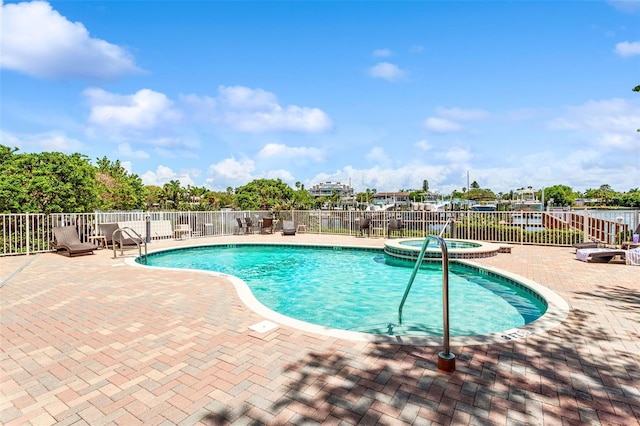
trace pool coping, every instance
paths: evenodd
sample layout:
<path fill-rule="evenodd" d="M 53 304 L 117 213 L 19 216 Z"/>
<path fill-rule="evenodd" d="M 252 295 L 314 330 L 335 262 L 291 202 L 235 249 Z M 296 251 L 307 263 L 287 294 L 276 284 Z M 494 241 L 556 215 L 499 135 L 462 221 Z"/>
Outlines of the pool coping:
<path fill-rule="evenodd" d="M 496 256 L 501 250 L 503 245 L 488 242 L 473 240 L 454 238 L 444 238 L 449 241 L 471 242 L 478 245 L 476 247 L 462 248 L 450 248 L 447 250 L 449 259 L 469 259 Z M 397 240 L 389 240 L 385 241 L 385 252 L 391 256 L 403 259 L 415 260 L 423 247 L 418 246 L 413 246 L 402 244 L 408 241 L 424 241 L 424 238 L 404 238 Z M 427 248 L 425 252 L 425 258 L 436 259 L 441 258 L 441 250 L 438 246 L 433 248 Z"/>
<path fill-rule="evenodd" d="M 393 336 L 364 333 L 326 327 L 306 322 L 289 317 L 272 310 L 264 305 L 255 297 L 246 283 L 238 277 L 225 273 L 195 269 L 175 268 L 149 266 L 136 262 L 137 257 L 126 257 L 124 260 L 127 265 L 142 268 L 152 268 L 158 270 L 185 271 L 194 272 L 226 279 L 233 285 L 239 298 L 247 307 L 267 320 L 273 321 L 281 325 L 316 334 L 353 341 L 361 342 L 419 346 L 443 346 L 443 338 L 439 337 L 409 336 Z M 457 336 L 450 338 L 450 345 L 458 347 L 464 346 L 492 344 L 524 338 L 550 330 L 558 326 L 569 316 L 570 304 L 553 291 L 534 281 L 513 273 L 496 268 L 478 264 L 468 259 L 455 258 L 450 260 L 467 266 L 499 275 L 516 282 L 539 294 L 547 303 L 547 310 L 540 318 L 523 326 L 499 332 L 491 333 L 485 335 Z M 210 246 L 240 246 L 244 245 L 281 246 L 333 247 L 363 249 L 384 252 L 384 248 L 375 248 L 354 244 L 317 244 L 289 242 L 268 243 L 264 242 L 235 242 L 233 243 L 211 243 L 175 246 L 149 251 L 148 254 Z"/>

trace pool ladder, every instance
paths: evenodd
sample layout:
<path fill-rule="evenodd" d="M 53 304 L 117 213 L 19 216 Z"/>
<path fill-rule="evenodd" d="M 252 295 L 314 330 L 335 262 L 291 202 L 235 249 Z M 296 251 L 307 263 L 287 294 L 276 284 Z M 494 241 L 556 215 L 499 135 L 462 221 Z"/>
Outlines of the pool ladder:
<path fill-rule="evenodd" d="M 398 321 L 401 326 L 402 322 L 402 310 L 414 281 L 425 255 L 429 241 L 434 238 L 439 244 L 442 252 L 443 294 L 443 351 L 438 354 L 438 369 L 443 371 L 450 372 L 455 371 L 455 355 L 450 352 L 449 335 L 449 315 L 448 286 L 449 280 L 448 255 L 448 251 L 445 240 L 441 236 L 427 235 L 417 259 L 411 276 L 408 283 L 398 310 Z"/>
<path fill-rule="evenodd" d="M 123 234 L 124 234 L 134 241 L 138 249 L 139 254 L 139 258 L 142 262 L 146 264 L 147 258 L 147 244 L 145 240 L 136 231 L 129 227 L 122 227 L 124 228 L 119 228 L 114 231 L 112 237 L 112 241 L 115 240 L 117 235 L 120 237 L 120 248 L 121 256 L 124 255 L 122 240 Z M 114 259 L 117 258 L 117 249 L 114 241 L 113 245 L 114 255 Z M 144 257 L 142 257 L 142 245 L 144 245 Z"/>

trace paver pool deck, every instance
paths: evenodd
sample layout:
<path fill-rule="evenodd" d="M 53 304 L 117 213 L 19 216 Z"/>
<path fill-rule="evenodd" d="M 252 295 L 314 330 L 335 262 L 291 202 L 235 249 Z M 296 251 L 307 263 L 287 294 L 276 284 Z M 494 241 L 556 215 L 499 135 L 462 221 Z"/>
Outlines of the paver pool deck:
<path fill-rule="evenodd" d="M 358 342 L 315 334 L 284 325 L 263 334 L 248 327 L 265 320 L 243 304 L 228 279 L 196 272 L 156 270 L 127 265 L 122 258 L 113 259 L 113 250 L 97 250 L 95 255 L 70 258 L 52 254 L 0 258 L 0 423 L 7 425 L 157 424 L 166 425 L 270 424 L 455 425 L 559 425 L 563 424 L 640 425 L 640 268 L 618 264 L 593 264 L 577 261 L 572 247 L 513 246 L 512 253 L 474 260 L 475 264 L 496 267 L 533 280 L 560 294 L 571 306 L 569 317 L 559 327 L 525 338 L 493 344 L 451 347 L 456 356 L 456 371 L 448 375 L 437 370 L 437 354 L 442 348 Z M 151 243 L 150 249 L 192 244 L 251 241 L 369 245 L 382 247 L 384 239 L 299 234 L 295 236 L 267 235 L 241 236 Z"/>

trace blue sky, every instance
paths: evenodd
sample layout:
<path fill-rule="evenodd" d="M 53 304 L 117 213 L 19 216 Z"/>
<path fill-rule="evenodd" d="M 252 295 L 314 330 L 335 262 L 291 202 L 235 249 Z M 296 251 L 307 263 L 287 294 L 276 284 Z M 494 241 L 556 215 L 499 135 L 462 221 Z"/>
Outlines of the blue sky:
<path fill-rule="evenodd" d="M 147 184 L 161 185 L 171 180 L 218 190 L 240 186 L 256 178 L 280 178 L 293 186 L 297 181 L 307 186 L 326 181 L 350 182 L 357 192 L 375 188 L 380 192 L 421 187 L 426 178 L 431 189 L 446 193 L 466 186 L 467 174 L 482 187 L 504 192 L 521 187 L 563 184 L 581 191 L 607 183 L 620 192 L 640 186 L 640 93 L 631 92 L 640 82 L 640 1 L 574 1 L 250 2 L 180 1 L 102 1 L 3 2 L 0 35 L 0 143 L 28 152 L 58 151 L 119 160 Z"/>

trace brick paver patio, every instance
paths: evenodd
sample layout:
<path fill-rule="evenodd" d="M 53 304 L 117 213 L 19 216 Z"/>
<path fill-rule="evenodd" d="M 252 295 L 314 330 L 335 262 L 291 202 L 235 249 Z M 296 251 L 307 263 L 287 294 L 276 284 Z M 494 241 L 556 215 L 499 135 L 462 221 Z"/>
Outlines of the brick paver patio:
<path fill-rule="evenodd" d="M 101 250 L 94 255 L 69 258 L 53 254 L 0 258 L 1 342 L 0 423 L 5 425 L 196 424 L 351 424 L 556 425 L 567 424 L 638 425 L 640 416 L 640 268 L 615 264 L 588 264 L 576 261 L 572 249 L 563 247 L 514 246 L 511 253 L 475 261 L 479 264 L 497 267 L 537 281 L 565 298 L 573 308 L 563 325 L 529 338 L 494 344 L 451 348 L 457 356 L 457 370 L 449 375 L 437 371 L 437 348 L 356 342 L 309 333 L 284 325 L 264 334 L 248 328 L 264 319 L 241 303 L 233 286 L 224 278 L 194 272 L 150 270 L 126 265 L 122 258 L 112 259 L 113 251 Z M 258 239 L 293 242 L 319 242 L 382 245 L 383 240 L 300 234 L 286 238 L 278 235 L 215 238 L 212 242 Z M 203 242 L 195 241 L 152 243 L 152 248 Z"/>

